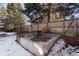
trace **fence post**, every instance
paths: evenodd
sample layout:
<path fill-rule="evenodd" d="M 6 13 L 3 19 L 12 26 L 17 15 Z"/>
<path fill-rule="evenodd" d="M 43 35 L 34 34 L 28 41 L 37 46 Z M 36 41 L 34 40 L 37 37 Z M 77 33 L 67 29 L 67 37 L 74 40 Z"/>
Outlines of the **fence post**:
<path fill-rule="evenodd" d="M 65 32 L 65 19 L 63 19 L 63 36 Z"/>
<path fill-rule="evenodd" d="M 77 37 L 77 25 L 78 21 L 76 20 L 75 19 L 76 23 L 75 27 L 76 31 L 75 36 L 76 37 Z M 77 39 L 77 38 L 74 38 L 76 39 Z"/>

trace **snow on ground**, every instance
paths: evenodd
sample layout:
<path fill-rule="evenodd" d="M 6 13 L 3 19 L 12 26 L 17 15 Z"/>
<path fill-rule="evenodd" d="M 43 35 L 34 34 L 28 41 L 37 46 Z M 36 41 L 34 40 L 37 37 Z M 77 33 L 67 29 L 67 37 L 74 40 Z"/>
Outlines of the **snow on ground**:
<path fill-rule="evenodd" d="M 0 37 L 0 56 L 31 56 L 32 54 L 27 51 L 20 46 L 15 40 L 16 40 L 16 35 L 12 35 L 14 36 L 2 37 Z"/>
<path fill-rule="evenodd" d="M 34 56 L 32 54 L 23 48 L 15 41 L 16 39 L 16 35 L 12 35 L 12 33 L 7 33 L 8 36 L 2 37 L 0 35 L 0 56 Z M 50 52 L 48 56 L 79 56 L 79 47 L 75 46 L 77 47 L 74 47 L 70 46 L 69 44 L 67 48 L 65 45 L 65 41 L 64 43 L 63 39 L 61 39 L 57 41 L 53 47 L 51 52 Z M 9 34 L 10 34 L 10 35 L 9 36 Z"/>
<path fill-rule="evenodd" d="M 66 43 L 61 39 L 57 41 L 52 49 L 52 52 L 50 52 L 49 56 L 53 56 L 51 55 L 56 56 L 79 56 L 79 47 L 75 46 L 76 47 L 73 47 L 69 45 L 67 46 L 69 47 L 65 47 L 65 45 Z"/>

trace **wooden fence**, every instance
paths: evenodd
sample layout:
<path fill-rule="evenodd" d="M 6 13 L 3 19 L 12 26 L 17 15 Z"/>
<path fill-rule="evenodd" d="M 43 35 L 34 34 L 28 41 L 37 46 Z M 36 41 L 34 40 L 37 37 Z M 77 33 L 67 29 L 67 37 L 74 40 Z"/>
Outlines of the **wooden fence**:
<path fill-rule="evenodd" d="M 49 22 L 48 25 L 50 29 L 51 32 L 55 32 L 60 33 L 62 34 L 66 32 L 66 33 L 70 34 L 69 33 L 75 34 L 79 32 L 78 28 L 79 30 L 79 20 L 62 20 L 60 21 Z M 27 26 L 27 31 L 29 32 L 38 31 L 38 30 L 42 31 L 47 28 L 46 25 L 47 27 L 47 23 L 36 23 L 38 24 L 33 23 L 31 26 Z"/>

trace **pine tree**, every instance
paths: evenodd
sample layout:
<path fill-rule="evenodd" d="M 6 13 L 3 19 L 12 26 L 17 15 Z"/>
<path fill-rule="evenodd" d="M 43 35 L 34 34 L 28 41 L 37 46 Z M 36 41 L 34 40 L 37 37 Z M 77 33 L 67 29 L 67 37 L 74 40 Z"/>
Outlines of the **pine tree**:
<path fill-rule="evenodd" d="M 7 17 L 7 10 L 3 7 L 1 8 L 0 9 L 0 15 L 2 19 L 6 19 Z"/>
<path fill-rule="evenodd" d="M 21 4 L 17 3 L 9 3 L 7 7 L 8 17 L 6 21 L 6 25 L 7 23 L 6 28 L 7 30 L 11 30 L 16 29 L 17 31 L 21 31 L 22 28 L 24 24 L 24 18 L 22 12 L 22 8 Z"/>
<path fill-rule="evenodd" d="M 39 31 L 39 23 L 40 23 L 43 16 L 42 17 L 41 9 L 41 5 L 38 3 L 26 3 L 24 4 L 25 8 L 23 11 L 25 14 L 25 15 L 29 16 L 27 17 L 31 19 L 29 21 L 31 24 L 31 32 L 33 30 L 32 25 L 33 23 L 37 23 L 38 25 L 37 26 Z"/>

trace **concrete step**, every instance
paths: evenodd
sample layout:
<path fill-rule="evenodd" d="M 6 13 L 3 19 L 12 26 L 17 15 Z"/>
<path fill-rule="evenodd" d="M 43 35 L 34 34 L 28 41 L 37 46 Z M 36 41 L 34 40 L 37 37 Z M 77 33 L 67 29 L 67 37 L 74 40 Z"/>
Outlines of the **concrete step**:
<path fill-rule="evenodd" d="M 4 28 L 4 24 L 0 19 L 0 29 Z"/>
<path fill-rule="evenodd" d="M 4 28 L 4 26 L 0 26 L 0 28 Z"/>

